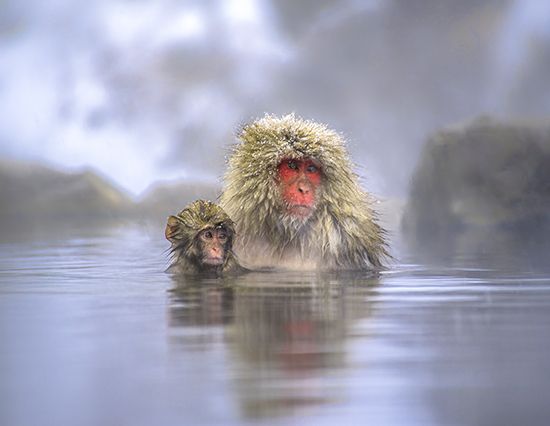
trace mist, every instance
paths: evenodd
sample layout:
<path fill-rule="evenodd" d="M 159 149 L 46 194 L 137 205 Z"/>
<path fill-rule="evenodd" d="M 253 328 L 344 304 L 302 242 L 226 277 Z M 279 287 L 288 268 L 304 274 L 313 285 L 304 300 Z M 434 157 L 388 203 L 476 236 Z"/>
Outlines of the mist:
<path fill-rule="evenodd" d="M 94 0 L 3 0 L 0 11 L 0 425 L 217 425 L 358 424 L 368 418 L 373 425 L 550 425 L 550 133 L 550 2 L 539 0 Z M 325 124 L 345 137 L 364 195 L 349 174 L 322 173 L 339 167 L 334 155 L 310 164 L 317 166 L 313 214 L 300 219 L 304 226 L 286 232 L 284 225 L 292 206 L 282 184 L 263 193 L 270 183 L 251 179 L 231 188 L 246 195 L 224 206 L 237 227 L 233 254 L 251 271 L 238 276 L 169 274 L 171 248 L 166 233 L 167 219 L 197 199 L 220 201 L 227 158 L 242 126 L 267 114 L 291 114 Z M 184 250 L 204 268 L 206 247 L 199 242 L 204 227 Z M 258 155 L 246 156 L 236 170 L 255 174 Z M 266 264 L 246 265 L 246 254 L 273 254 Z M 341 251 L 365 263 L 332 262 L 330 258 Z M 380 267 L 371 260 L 387 245 L 388 257 Z M 274 225 L 239 230 L 243 222 Z M 239 251 L 239 238 L 259 242 Z M 250 199 L 249 216 L 235 217 Z M 220 246 L 226 255 L 232 249 L 229 241 Z M 367 248 L 353 255 L 352 247 Z"/>
<path fill-rule="evenodd" d="M 303 2 L 255 0 L 233 1 L 158 1 L 28 2 L 5 1 L 0 12 L 0 61 L 0 157 L 39 162 L 69 171 L 90 166 L 135 196 L 157 181 L 187 179 L 219 182 L 224 170 L 224 158 L 240 125 L 268 113 L 280 114 L 293 112 L 305 118 L 321 121 L 347 136 L 352 157 L 369 190 L 381 196 L 403 196 L 426 136 L 437 129 L 485 114 L 507 119 L 517 117 L 547 117 L 550 112 L 550 5 L 539 1 L 421 1 L 341 1 Z"/>

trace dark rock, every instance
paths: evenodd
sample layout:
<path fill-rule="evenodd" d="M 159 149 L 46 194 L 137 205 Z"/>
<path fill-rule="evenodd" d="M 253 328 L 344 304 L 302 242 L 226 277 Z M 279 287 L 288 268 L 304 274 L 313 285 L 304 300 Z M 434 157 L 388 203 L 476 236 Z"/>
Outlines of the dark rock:
<path fill-rule="evenodd" d="M 441 131 L 430 138 L 424 149 L 420 162 L 413 176 L 408 202 L 405 208 L 402 224 L 403 230 L 409 241 L 424 244 L 428 243 L 452 245 L 467 238 L 468 244 L 460 244 L 463 249 L 488 245 L 478 243 L 476 236 L 485 240 L 497 232 L 509 234 L 502 240 L 515 241 L 515 246 L 550 235 L 550 125 L 499 123 L 486 118 L 480 118 L 468 126 Z"/>

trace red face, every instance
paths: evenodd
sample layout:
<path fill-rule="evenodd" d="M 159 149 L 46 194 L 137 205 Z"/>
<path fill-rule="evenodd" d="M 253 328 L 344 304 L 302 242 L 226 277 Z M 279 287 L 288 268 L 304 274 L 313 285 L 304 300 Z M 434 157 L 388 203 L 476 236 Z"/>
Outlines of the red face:
<path fill-rule="evenodd" d="M 322 172 L 319 164 L 313 160 L 309 159 L 296 160 L 294 159 L 284 159 L 278 166 L 278 179 L 280 186 L 282 198 L 287 208 L 287 213 L 298 218 L 308 218 L 314 210 L 316 202 L 316 196 L 322 180 Z"/>

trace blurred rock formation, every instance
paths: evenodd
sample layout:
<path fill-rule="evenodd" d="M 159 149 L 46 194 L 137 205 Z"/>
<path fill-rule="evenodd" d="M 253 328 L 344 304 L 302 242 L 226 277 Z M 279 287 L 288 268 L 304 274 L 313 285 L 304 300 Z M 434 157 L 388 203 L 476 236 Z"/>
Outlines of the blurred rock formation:
<path fill-rule="evenodd" d="M 429 138 L 413 177 L 408 200 L 402 222 L 402 227 L 408 241 L 418 249 L 432 246 L 441 254 L 442 245 L 446 250 L 465 252 L 473 250 L 479 252 L 490 251 L 512 245 L 514 250 L 524 248 L 536 241 L 544 241 L 550 234 L 550 123 L 505 123 L 482 117 L 465 126 L 444 130 Z"/>
<path fill-rule="evenodd" d="M 70 223 L 79 224 L 97 224 L 118 220 L 131 213 L 132 201 L 125 193 L 115 187 L 108 181 L 90 170 L 74 173 L 62 172 L 46 166 L 31 163 L 1 160 L 0 165 L 0 230 L 11 228 L 36 228 Z"/>
<path fill-rule="evenodd" d="M 0 160 L 0 235 L 57 232 L 61 230 L 98 228 L 137 220 L 142 221 L 163 222 L 169 214 L 177 213 L 190 202 L 198 198 L 215 200 L 220 188 L 215 183 L 191 182 L 173 182 L 156 185 L 137 201 L 109 181 L 91 170 L 75 172 L 65 172 L 43 165 L 25 162 Z"/>
<path fill-rule="evenodd" d="M 136 212 L 140 219 L 151 220 L 165 224 L 167 217 L 180 211 L 194 200 L 201 199 L 207 200 L 215 202 L 221 190 L 221 186 L 214 182 L 192 181 L 179 181 L 175 182 L 158 183 L 152 186 L 140 199 L 136 205 Z"/>

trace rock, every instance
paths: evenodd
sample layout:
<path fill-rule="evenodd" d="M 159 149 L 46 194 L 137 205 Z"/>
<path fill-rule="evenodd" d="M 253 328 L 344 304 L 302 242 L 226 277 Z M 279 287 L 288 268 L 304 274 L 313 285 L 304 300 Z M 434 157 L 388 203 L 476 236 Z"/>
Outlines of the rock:
<path fill-rule="evenodd" d="M 54 225 L 63 227 L 73 224 L 94 224 L 118 221 L 126 217 L 131 212 L 132 202 L 129 196 L 98 175 L 88 170 L 76 173 L 61 172 L 42 165 L 23 162 L 0 160 L 0 229 L 17 228 L 40 228 Z"/>
<path fill-rule="evenodd" d="M 401 226 L 408 239 L 417 242 L 437 241 L 444 242 L 463 234 L 469 234 L 468 241 L 475 240 L 475 235 L 486 236 L 498 231 L 519 233 L 520 241 L 531 236 L 538 238 L 550 233 L 550 124 L 500 123 L 487 118 L 481 118 L 466 126 L 442 131 L 429 138 L 413 177 L 408 201 L 406 205 Z"/>
<path fill-rule="evenodd" d="M 221 185 L 213 182 L 211 183 L 200 181 L 176 181 L 178 182 L 158 183 L 151 187 L 140 199 L 136 207 L 137 214 L 140 219 L 150 220 L 164 223 L 169 215 L 174 215 L 180 211 L 190 203 L 198 199 L 202 199 L 216 202 L 218 196 L 221 191 Z"/>
<path fill-rule="evenodd" d="M 168 216 L 177 213 L 195 199 L 208 199 L 215 201 L 221 188 L 215 183 L 182 181 L 155 184 L 140 200 L 136 201 L 105 178 L 90 170 L 71 173 L 61 171 L 39 164 L 17 161 L 0 160 L 0 233 L 4 236 L 17 237 L 64 233 L 70 233 L 76 230 L 80 232 L 88 230 L 92 231 L 113 225 L 126 224 L 130 222 L 146 222 L 152 225 L 151 233 L 163 238 L 163 227 Z"/>

